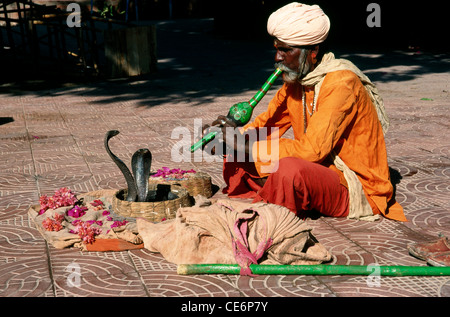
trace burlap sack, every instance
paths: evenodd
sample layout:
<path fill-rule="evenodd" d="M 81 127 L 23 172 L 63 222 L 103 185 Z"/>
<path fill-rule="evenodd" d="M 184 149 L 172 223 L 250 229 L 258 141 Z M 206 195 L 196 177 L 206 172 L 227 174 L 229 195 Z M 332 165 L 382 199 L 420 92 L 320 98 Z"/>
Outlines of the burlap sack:
<path fill-rule="evenodd" d="M 119 251 L 136 248 L 136 245 L 142 244 L 142 240 L 138 233 L 135 219 L 125 218 L 115 214 L 111 209 L 112 196 L 118 190 L 100 190 L 78 195 L 78 199 L 83 199 L 86 203 L 100 198 L 105 204 L 106 209 L 112 212 L 108 215 L 104 215 L 102 210 L 92 210 L 90 206 L 85 215 L 79 218 L 73 218 L 66 215 L 66 211 L 74 206 L 61 207 L 56 209 L 49 209 L 40 216 L 39 213 L 40 205 L 34 205 L 29 208 L 28 213 L 31 220 L 47 242 L 58 249 L 73 247 L 79 248 L 86 251 Z M 82 239 L 76 234 L 69 232 L 76 227 L 71 223 L 77 219 L 83 221 L 96 220 L 102 225 L 93 224 L 103 232 L 95 237 L 95 244 L 89 245 L 82 243 Z M 43 221 L 47 218 L 52 218 L 56 214 L 64 215 L 64 220 L 62 223 L 63 228 L 58 231 L 47 231 L 43 226 Z M 125 225 L 111 228 L 111 225 L 117 221 L 127 220 L 128 221 Z M 119 242 L 114 245 L 110 243 L 106 246 L 102 245 L 102 241 L 107 239 L 113 239 Z"/>
<path fill-rule="evenodd" d="M 317 264 L 331 260 L 331 255 L 324 246 L 320 244 L 312 234 L 311 229 L 304 221 L 297 217 L 286 208 L 276 205 L 263 203 L 251 204 L 228 199 L 220 200 L 213 204 L 204 197 L 196 196 L 196 206 L 178 209 L 176 218 L 159 223 L 152 223 L 144 219 L 137 219 L 138 231 L 143 240 L 145 248 L 153 252 L 161 253 L 167 261 L 178 264 L 238 264 L 242 267 L 251 263 L 268 264 Z"/>

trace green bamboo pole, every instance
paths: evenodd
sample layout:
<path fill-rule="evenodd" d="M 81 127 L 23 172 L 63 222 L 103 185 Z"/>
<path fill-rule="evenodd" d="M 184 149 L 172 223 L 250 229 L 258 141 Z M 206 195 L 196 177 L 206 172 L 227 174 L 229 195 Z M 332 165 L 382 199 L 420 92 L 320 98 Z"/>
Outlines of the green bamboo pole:
<path fill-rule="evenodd" d="M 350 265 L 257 265 L 251 264 L 250 268 L 253 274 L 258 275 L 370 275 L 372 274 L 382 276 L 446 276 L 450 275 L 450 267 L 411 266 L 402 266 Z M 178 266 L 177 273 L 181 275 L 206 274 L 229 274 L 238 275 L 241 269 L 239 265 L 235 264 L 183 264 Z"/>

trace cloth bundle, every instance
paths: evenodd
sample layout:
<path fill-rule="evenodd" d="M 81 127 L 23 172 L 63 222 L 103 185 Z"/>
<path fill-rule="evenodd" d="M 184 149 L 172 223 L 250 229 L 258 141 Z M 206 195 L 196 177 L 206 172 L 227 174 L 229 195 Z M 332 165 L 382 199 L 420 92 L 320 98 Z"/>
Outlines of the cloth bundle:
<path fill-rule="evenodd" d="M 177 212 L 176 218 L 159 223 L 153 223 L 141 218 L 136 220 L 138 231 L 143 240 L 145 248 L 151 251 L 161 253 L 168 262 L 179 264 L 240 264 L 242 275 L 251 275 L 249 264 L 281 264 L 285 265 L 314 264 L 325 262 L 331 260 L 331 254 L 317 240 L 312 234 L 311 229 L 307 224 L 284 207 L 263 203 L 252 204 L 228 199 L 221 199 L 214 203 L 201 196 L 196 196 L 196 205 L 192 207 L 180 208 Z"/>

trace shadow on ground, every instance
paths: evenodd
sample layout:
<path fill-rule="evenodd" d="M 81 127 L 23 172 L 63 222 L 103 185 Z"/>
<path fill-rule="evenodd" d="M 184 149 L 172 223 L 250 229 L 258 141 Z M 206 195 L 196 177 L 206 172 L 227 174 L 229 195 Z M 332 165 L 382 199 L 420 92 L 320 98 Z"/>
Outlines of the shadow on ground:
<path fill-rule="evenodd" d="M 14 71 L 15 76 L 0 81 L 0 94 L 18 94 L 31 93 L 38 96 L 56 94 L 80 94 L 98 97 L 94 103 L 105 104 L 133 99 L 145 108 L 162 104 L 187 102 L 197 105 L 214 102 L 217 97 L 238 95 L 250 91 L 256 91 L 273 70 L 274 52 L 270 38 L 234 39 L 217 35 L 214 31 L 214 19 L 188 19 L 180 20 L 157 21 L 157 42 L 158 72 L 133 78 L 110 79 L 70 73 L 58 74 L 52 73 L 51 63 L 38 73 L 31 76 L 27 73 L 26 62 L 24 68 Z M 391 51 L 386 49 L 369 52 L 352 48 L 339 47 L 332 49 L 337 56 L 349 59 L 365 72 L 374 82 L 408 81 L 427 73 L 448 73 L 450 69 L 450 54 L 435 52 L 422 52 L 417 50 Z M 89 84 L 90 89 L 77 90 L 76 86 Z"/>

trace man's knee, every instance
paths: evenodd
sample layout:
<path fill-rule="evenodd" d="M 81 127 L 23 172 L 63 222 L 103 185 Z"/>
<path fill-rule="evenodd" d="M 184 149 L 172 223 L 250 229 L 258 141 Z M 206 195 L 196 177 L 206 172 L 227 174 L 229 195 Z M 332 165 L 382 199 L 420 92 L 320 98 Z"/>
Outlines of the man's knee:
<path fill-rule="evenodd" d="M 276 172 L 272 173 L 272 177 L 273 177 L 279 181 L 283 182 L 288 182 L 293 184 L 297 184 L 299 180 L 303 179 L 306 173 L 308 173 L 307 163 L 309 162 L 299 158 L 289 157 L 285 158 L 282 158 L 279 162 L 278 168 Z"/>
<path fill-rule="evenodd" d="M 307 161 L 300 158 L 290 157 L 285 157 L 287 158 L 282 158 L 279 162 L 278 168 L 277 172 L 288 175 L 301 174 L 302 174 L 308 170 L 307 165 L 312 163 Z"/>

